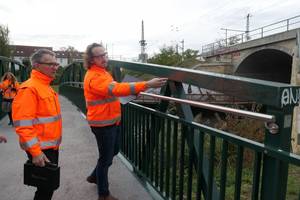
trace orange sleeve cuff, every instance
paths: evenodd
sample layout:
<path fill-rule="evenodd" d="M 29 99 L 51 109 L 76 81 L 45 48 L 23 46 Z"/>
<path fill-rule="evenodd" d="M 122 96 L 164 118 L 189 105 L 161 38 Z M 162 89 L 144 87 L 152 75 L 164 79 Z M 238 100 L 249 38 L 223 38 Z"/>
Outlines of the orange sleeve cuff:
<path fill-rule="evenodd" d="M 136 93 L 139 93 L 146 90 L 147 89 L 146 82 L 147 81 L 142 81 L 144 82 L 136 82 L 135 85 L 135 89 Z"/>
<path fill-rule="evenodd" d="M 39 146 L 34 146 L 30 148 L 29 147 L 28 151 L 32 156 L 33 157 L 40 156 L 38 155 L 42 154 L 42 152 Z"/>

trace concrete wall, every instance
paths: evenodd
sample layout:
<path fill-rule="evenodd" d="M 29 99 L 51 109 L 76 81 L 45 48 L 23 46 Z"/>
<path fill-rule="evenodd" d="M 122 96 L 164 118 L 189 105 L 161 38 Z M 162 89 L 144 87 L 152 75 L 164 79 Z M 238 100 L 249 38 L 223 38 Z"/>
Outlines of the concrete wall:
<path fill-rule="evenodd" d="M 298 106 L 294 108 L 293 122 L 292 133 L 292 146 L 293 152 L 297 152 L 300 153 L 300 107 Z M 299 60 L 300 54 L 300 48 L 299 43 L 297 47 L 296 45 L 293 50 L 293 58 L 292 69 L 291 84 L 294 85 L 299 86 L 300 84 L 300 58 Z"/>

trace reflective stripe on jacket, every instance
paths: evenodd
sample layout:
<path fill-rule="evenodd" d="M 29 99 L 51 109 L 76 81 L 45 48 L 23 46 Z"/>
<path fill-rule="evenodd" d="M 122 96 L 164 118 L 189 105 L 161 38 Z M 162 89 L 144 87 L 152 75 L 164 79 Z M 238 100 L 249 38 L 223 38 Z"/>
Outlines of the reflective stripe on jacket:
<path fill-rule="evenodd" d="M 32 70 L 30 79 L 23 83 L 22 83 L 14 100 L 12 106 L 12 115 L 16 132 L 19 136 L 19 140 L 21 148 L 27 151 L 29 151 L 32 156 L 36 156 L 41 154 L 41 149 L 47 149 L 51 148 L 58 149 L 61 142 L 62 126 L 61 112 L 57 93 L 49 86 L 52 79 L 38 71 Z"/>
<path fill-rule="evenodd" d="M 117 97 L 122 96 L 135 95 L 142 91 L 146 90 L 146 82 L 124 83 L 118 83 L 113 80 L 112 76 L 108 73 L 104 67 L 99 67 L 95 65 L 88 69 L 85 75 L 84 82 L 84 94 L 86 102 L 87 110 L 87 120 L 90 126 L 94 126 L 101 127 L 120 123 L 121 115 L 121 108 L 119 98 Z"/>
<path fill-rule="evenodd" d="M 3 93 L 3 98 L 8 99 L 12 99 L 16 96 L 18 88 L 19 88 L 19 83 L 16 81 L 13 85 L 10 80 L 6 79 L 8 80 L 4 80 L 1 84 L 0 82 L 0 89 L 2 89 Z"/>

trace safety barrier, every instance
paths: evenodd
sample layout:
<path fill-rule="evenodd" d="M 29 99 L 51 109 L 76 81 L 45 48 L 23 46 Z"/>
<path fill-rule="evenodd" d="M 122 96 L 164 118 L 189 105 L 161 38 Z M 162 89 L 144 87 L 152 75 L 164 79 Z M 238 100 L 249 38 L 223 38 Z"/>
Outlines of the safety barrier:
<path fill-rule="evenodd" d="M 300 165 L 300 156 L 290 152 L 293 109 L 298 104 L 300 97 L 300 88 L 286 84 L 233 76 L 159 65 L 126 62 L 111 60 L 109 62 L 116 80 L 121 81 L 122 73 L 120 68 L 146 74 L 168 78 L 168 83 L 161 91 L 162 98 L 156 108 L 150 108 L 132 102 L 122 106 L 122 139 L 121 146 L 122 154 L 131 164 L 136 174 L 138 174 L 145 186 L 153 188 L 164 199 L 269 199 L 282 200 L 287 198 L 300 199 L 299 183 L 296 183 L 296 191 L 289 191 L 290 183 L 287 179 L 297 175 L 289 175 L 289 169 L 299 171 Z M 169 100 L 186 99 L 182 84 L 182 82 L 258 103 L 265 105 L 266 113 L 256 113 L 260 116 L 264 115 L 266 122 L 276 123 L 275 127 L 271 124 L 266 124 L 264 139 L 263 143 L 255 141 L 224 131 L 195 122 L 190 103 L 182 102 L 175 103 L 178 111 L 176 116 L 168 113 Z M 85 105 L 82 90 L 82 82 L 85 71 L 82 66 L 82 61 L 70 65 L 66 68 L 61 79 L 60 93 L 68 97 L 80 108 L 84 111 Z M 165 97 L 173 97 L 173 99 L 162 99 Z M 273 127 L 277 131 L 272 131 Z"/>

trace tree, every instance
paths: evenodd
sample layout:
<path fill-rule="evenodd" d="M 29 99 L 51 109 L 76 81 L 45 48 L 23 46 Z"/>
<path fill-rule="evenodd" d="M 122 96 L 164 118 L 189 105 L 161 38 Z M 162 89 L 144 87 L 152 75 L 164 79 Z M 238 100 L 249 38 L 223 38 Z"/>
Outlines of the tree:
<path fill-rule="evenodd" d="M 197 50 L 188 49 L 184 51 L 182 57 L 183 55 L 183 60 L 190 59 L 196 59 L 199 55 L 199 51 Z"/>
<path fill-rule="evenodd" d="M 78 50 L 74 49 L 76 48 L 72 46 L 68 46 L 67 48 L 64 47 L 60 49 L 63 51 L 65 51 L 66 55 L 67 53 L 68 64 L 72 63 L 77 56 L 75 56 L 79 54 Z"/>
<path fill-rule="evenodd" d="M 8 26 L 6 26 L 0 25 L 0 54 L 1 56 L 10 57 L 11 55 L 11 50 L 9 44 L 9 31 Z"/>
<path fill-rule="evenodd" d="M 170 47 L 164 47 L 160 49 L 160 53 L 158 54 L 156 54 L 152 57 L 148 59 L 148 63 L 159 64 L 163 65 L 174 66 L 180 62 L 181 60 L 181 55 L 177 53 L 174 47 L 172 46 L 168 46 Z"/>
<path fill-rule="evenodd" d="M 229 39 L 229 44 L 230 46 L 233 45 L 240 43 L 240 39 L 241 40 L 238 36 L 233 36 L 227 39 Z"/>
<path fill-rule="evenodd" d="M 161 49 L 159 50 L 162 51 L 158 54 L 155 54 L 154 56 L 149 59 L 148 58 L 148 63 L 158 64 L 172 66 L 178 66 L 187 67 L 192 66 L 195 64 L 199 63 L 199 61 L 197 59 L 199 51 L 197 50 L 188 49 L 184 51 L 181 55 L 178 53 L 176 51 L 174 47 L 170 46 L 171 47 L 164 47 Z"/>

